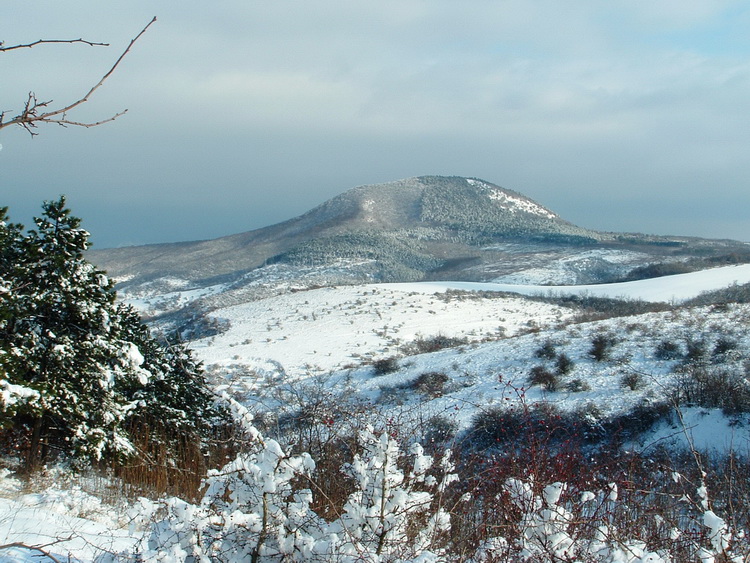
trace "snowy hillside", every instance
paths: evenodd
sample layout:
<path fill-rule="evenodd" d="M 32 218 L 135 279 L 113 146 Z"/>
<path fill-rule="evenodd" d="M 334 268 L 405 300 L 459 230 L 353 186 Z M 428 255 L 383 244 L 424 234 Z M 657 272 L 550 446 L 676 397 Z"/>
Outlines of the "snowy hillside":
<path fill-rule="evenodd" d="M 727 361 L 740 370 L 750 344 L 750 336 L 744 328 L 750 318 L 750 306 L 733 304 L 730 309 L 690 308 L 581 323 L 576 321 L 577 310 L 500 293 L 510 291 L 529 294 L 580 294 L 645 300 L 678 302 L 707 291 L 750 281 L 750 266 L 738 266 L 627 283 L 596 286 L 558 287 L 436 282 L 430 283 L 369 285 L 294 292 L 217 311 L 213 315 L 229 325 L 226 333 L 194 342 L 193 349 L 220 382 L 224 376 L 238 392 L 250 402 L 258 401 L 263 408 L 284 409 L 268 397 L 281 386 L 296 386 L 323 382 L 332 389 L 345 389 L 379 403 L 383 409 L 403 410 L 404 401 L 435 413 L 450 412 L 465 428 L 477 410 L 505 401 L 507 393 L 524 387 L 524 401 L 548 401 L 568 411 L 595 405 L 602 417 L 624 412 L 646 401 L 659 399 L 675 378 L 675 361 L 655 358 L 655 350 L 665 338 L 684 348 L 689 341 L 701 338 L 709 351 L 722 338 L 734 343 L 733 355 Z M 558 393 L 528 383 L 530 369 L 541 362 L 534 353 L 547 341 L 571 358 L 575 366 L 564 378 Z M 437 372 L 447 375 L 439 397 L 426 397 L 408 387 L 422 374 Z M 589 354 L 592 340 L 598 334 L 611 335 L 615 343 L 610 361 L 597 363 Z M 419 343 L 437 337 L 451 338 L 460 344 L 429 354 L 419 354 Z M 399 356 L 399 370 L 379 377 L 373 374 L 372 360 Z M 631 375 L 634 389 L 620 382 Z M 397 405 L 388 404 L 397 395 Z"/>
<path fill-rule="evenodd" d="M 190 343 L 219 390 L 226 391 L 250 409 L 267 428 L 281 427 L 282 421 L 317 401 L 313 416 L 333 433 L 341 412 L 361 412 L 364 406 L 381 420 L 398 421 L 397 431 L 427 439 L 425 424 L 440 425 L 441 437 L 461 439 L 462 433 L 477 432 L 477 417 L 519 405 L 550 404 L 550 412 L 575 413 L 600 432 L 609 432 L 611 421 L 640 408 L 643 413 L 665 401 L 677 384 L 685 384 L 687 357 L 704 367 L 738 375 L 740 395 L 750 360 L 750 305 L 734 303 L 718 306 L 686 307 L 678 304 L 705 291 L 750 282 L 750 266 L 736 266 L 620 284 L 560 287 L 456 282 L 370 284 L 310 289 L 277 287 L 271 296 L 215 310 L 210 314 L 225 329 L 219 334 Z M 36 494 L 22 494 L 21 485 L 5 475 L 0 480 L 4 487 L 0 513 L 0 562 L 45 560 L 36 546 L 59 560 L 116 561 L 118 553 L 129 552 L 128 558 L 146 549 L 150 519 L 159 519 L 166 509 L 146 500 L 112 508 L 56 475 Z M 644 431 L 627 434 L 626 448 L 649 453 L 661 446 L 684 447 L 689 439 L 698 448 L 747 454 L 750 446 L 750 420 L 745 412 L 728 413 L 730 408 L 685 406 L 678 417 L 663 415 Z M 220 294 L 227 288 L 220 284 L 198 290 L 177 279 L 156 292 L 132 300 L 144 310 L 166 301 L 188 306 L 194 300 Z M 644 313 L 650 305 L 634 304 L 634 314 L 607 317 L 605 301 L 597 311 L 572 306 L 557 295 L 617 297 L 663 303 Z M 646 552 L 641 544 L 628 544 L 631 556 L 605 561 L 669 560 L 665 558 L 638 559 L 634 554 Z M 191 519 L 197 506 L 176 503 L 171 508 Z M 705 520 L 712 531 L 722 532 L 723 520 Z M 558 498 L 545 488 L 544 497 L 554 508 Z"/>

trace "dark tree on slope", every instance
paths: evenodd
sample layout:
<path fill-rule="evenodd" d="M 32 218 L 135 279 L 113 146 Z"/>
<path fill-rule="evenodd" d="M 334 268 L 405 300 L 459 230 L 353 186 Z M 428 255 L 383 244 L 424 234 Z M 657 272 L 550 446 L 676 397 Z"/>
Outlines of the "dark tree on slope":
<path fill-rule="evenodd" d="M 151 375 L 147 383 L 123 390 L 128 399 L 138 406 L 130 416 L 130 421 L 139 424 L 159 424 L 174 431 L 192 433 L 202 437 L 221 414 L 216 411 L 201 364 L 194 359 L 190 350 L 184 344 L 159 342 L 152 336 L 147 326 L 142 323 L 140 316 L 131 306 L 120 304 L 117 310 L 117 315 L 123 329 L 122 337 L 136 346 L 144 358 L 141 367 Z"/>
<path fill-rule="evenodd" d="M 89 235 L 66 207 L 64 198 L 44 204 L 42 218 L 35 218 L 36 228 L 24 236 L 20 228 L 3 223 L 0 229 L 2 277 L 6 288 L 0 308 L 0 412 L 4 426 L 12 428 L 27 437 L 27 466 L 33 467 L 46 459 L 53 449 L 73 454 L 81 460 L 122 459 L 135 452 L 127 429 L 133 417 L 148 412 L 168 426 L 177 420 L 186 427 L 196 423 L 195 415 L 175 412 L 193 408 L 196 400 L 201 404 L 195 410 L 203 415 L 212 407 L 204 384 L 198 391 L 185 388 L 201 382 L 201 376 L 188 377 L 185 372 L 199 373 L 196 363 L 185 362 L 181 355 L 161 350 L 132 311 L 116 305 L 113 283 L 83 258 Z M 169 394 L 164 408 L 158 408 L 154 402 L 164 399 Z"/>

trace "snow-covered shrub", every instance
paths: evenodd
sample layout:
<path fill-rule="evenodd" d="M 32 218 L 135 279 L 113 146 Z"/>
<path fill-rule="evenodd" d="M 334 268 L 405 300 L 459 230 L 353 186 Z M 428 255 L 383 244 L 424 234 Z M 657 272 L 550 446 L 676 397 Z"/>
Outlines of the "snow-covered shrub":
<path fill-rule="evenodd" d="M 434 551 L 439 535 L 450 529 L 450 518 L 441 506 L 434 506 L 435 494 L 442 495 L 455 477 L 451 460 L 447 455 L 440 461 L 437 478 L 429 473 L 433 465 L 433 457 L 425 455 L 421 446 L 415 443 L 410 450 L 412 459 L 407 473 L 399 467 L 403 454 L 395 439 L 384 432 L 377 434 L 370 427 L 360 433 L 364 451 L 343 470 L 354 481 L 355 489 L 344 506 L 342 516 L 330 525 L 328 539 L 336 545 L 336 554 L 350 556 L 346 561 L 393 561 L 416 557 L 426 551 Z"/>
<path fill-rule="evenodd" d="M 505 536 L 494 536 L 483 540 L 471 560 L 476 563 L 495 561 L 567 562 L 636 563 L 671 563 L 675 561 L 745 561 L 750 554 L 750 547 L 743 541 L 744 535 L 733 531 L 724 519 L 711 510 L 705 485 L 698 487 L 696 493 L 697 500 L 689 510 L 693 515 L 680 521 L 668 521 L 657 514 L 648 530 L 627 527 L 628 514 L 632 509 L 628 502 L 620 500 L 620 492 L 616 483 L 610 483 L 597 491 L 581 490 L 572 492 L 566 483 L 554 482 L 542 487 L 530 479 L 510 478 L 505 482 L 502 493 L 509 501 L 509 512 L 516 512 L 515 525 L 506 527 Z"/>
<path fill-rule="evenodd" d="M 326 521 L 311 509 L 316 487 L 308 488 L 315 465 L 309 454 L 292 455 L 273 440 L 264 438 L 256 431 L 252 450 L 239 456 L 220 470 L 211 472 L 206 482 L 206 492 L 200 504 L 195 505 L 173 498 L 165 502 L 167 517 L 153 525 L 144 558 L 150 561 L 174 562 L 189 559 L 202 562 L 279 561 L 338 561 L 343 563 L 423 560 L 436 556 L 439 536 L 450 529 L 450 517 L 440 505 L 440 499 L 455 476 L 449 456 L 443 457 L 437 465 L 417 443 L 411 446 L 408 465 L 403 468 L 404 454 L 394 438 L 366 427 L 359 435 L 363 450 L 343 470 L 353 483 L 353 489 L 336 520 Z"/>
<path fill-rule="evenodd" d="M 146 558 L 161 561 L 185 561 L 188 557 L 198 561 L 269 561 L 287 558 L 301 561 L 312 559 L 312 549 L 321 534 L 322 525 L 309 507 L 312 494 L 309 489 L 294 490 L 292 482 L 299 477 L 307 475 L 314 469 L 314 463 L 308 455 L 295 456 L 287 454 L 275 440 L 263 440 L 259 437 L 252 452 L 242 454 L 219 470 L 211 471 L 206 481 L 206 491 L 200 504 L 193 505 L 176 498 L 169 499 L 165 505 L 168 517 L 152 526 Z"/>

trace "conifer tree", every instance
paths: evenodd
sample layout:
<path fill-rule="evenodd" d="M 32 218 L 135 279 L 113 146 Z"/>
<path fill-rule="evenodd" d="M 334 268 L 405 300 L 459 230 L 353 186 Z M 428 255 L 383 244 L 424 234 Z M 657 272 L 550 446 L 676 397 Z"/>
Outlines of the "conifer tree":
<path fill-rule="evenodd" d="M 36 228 L 24 236 L 20 226 L 10 226 L 5 222 L 6 209 L 0 217 L 0 272 L 2 304 L 0 308 L 0 413 L 4 426 L 11 426 L 28 436 L 27 463 L 30 469 L 44 460 L 53 448 L 72 454 L 82 460 L 118 459 L 133 453 L 133 445 L 127 430 L 136 429 L 131 421 L 148 415 L 166 428 L 205 430 L 214 411 L 200 367 L 185 350 L 164 348 L 152 338 L 133 309 L 115 303 L 116 293 L 112 282 L 84 258 L 89 234 L 80 227 L 80 219 L 72 216 L 62 197 L 56 201 L 44 203 L 42 216 L 35 219 Z"/>

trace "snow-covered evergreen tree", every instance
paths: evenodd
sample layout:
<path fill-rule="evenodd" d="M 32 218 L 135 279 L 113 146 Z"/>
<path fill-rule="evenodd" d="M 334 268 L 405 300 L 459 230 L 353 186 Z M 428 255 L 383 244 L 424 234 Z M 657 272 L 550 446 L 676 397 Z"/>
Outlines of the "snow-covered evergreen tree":
<path fill-rule="evenodd" d="M 132 453 L 133 447 L 126 428 L 126 420 L 149 410 L 170 425 L 176 421 L 194 425 L 211 404 L 199 368 L 183 350 L 168 351 L 160 348 L 133 312 L 117 305 L 113 283 L 84 258 L 89 235 L 65 206 L 65 197 L 44 203 L 42 216 L 35 219 L 36 228 L 25 235 L 18 226 L 9 226 L 5 220 L 5 210 L 0 220 L 0 271 L 2 303 L 0 317 L 0 413 L 5 426 L 13 426 L 28 437 L 28 465 L 34 466 L 44 459 L 52 448 L 75 454 L 80 459 L 98 460 L 104 457 L 122 457 Z M 154 405 L 163 400 L 165 405 L 157 409 Z"/>
<path fill-rule="evenodd" d="M 132 421 L 152 425 L 157 424 L 165 431 L 202 435 L 210 429 L 211 425 L 222 420 L 223 416 L 215 404 L 215 398 L 210 391 L 201 364 L 193 358 L 191 350 L 181 343 L 162 342 L 154 338 L 136 310 L 129 305 L 119 304 L 116 313 L 117 323 L 120 329 L 120 337 L 134 346 L 143 359 L 139 368 L 148 374 L 144 382 L 122 388 L 123 394 L 138 406 L 129 416 Z"/>

